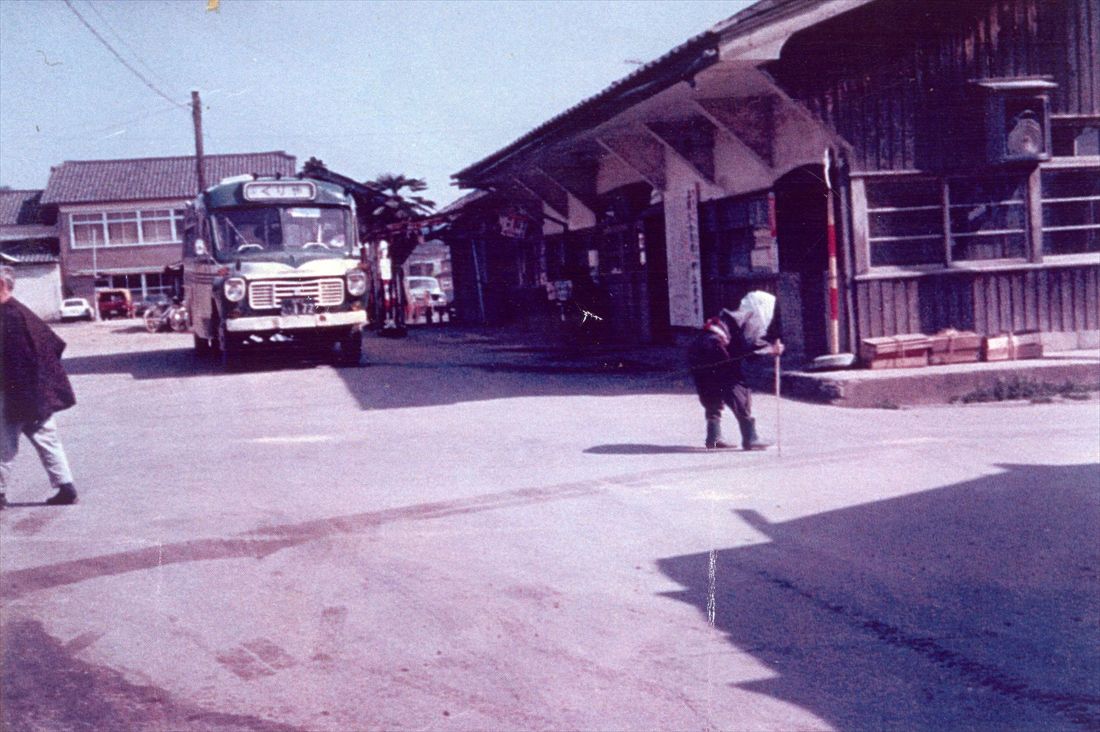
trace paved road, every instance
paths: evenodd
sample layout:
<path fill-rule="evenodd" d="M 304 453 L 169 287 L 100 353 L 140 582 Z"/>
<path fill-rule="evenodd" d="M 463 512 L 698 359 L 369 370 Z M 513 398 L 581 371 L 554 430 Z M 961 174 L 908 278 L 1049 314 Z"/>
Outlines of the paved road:
<path fill-rule="evenodd" d="M 79 405 L 58 418 L 82 493 L 75 508 L 41 507 L 48 491 L 29 448 L 18 459 L 12 509 L 0 514 L 4 721 L 11 730 L 208 730 L 527 729 L 676 730 L 1090 729 L 1100 722 L 1100 402 L 865 410 L 782 403 L 782 453 L 702 452 L 702 411 L 680 375 L 632 369 L 573 368 L 536 348 L 514 351 L 487 339 L 418 332 L 406 341 L 367 340 L 372 365 L 357 369 L 281 361 L 226 375 L 193 358 L 187 337 L 147 334 L 125 324 L 61 326 Z M 776 400 L 757 395 L 761 432 L 776 436 Z"/>

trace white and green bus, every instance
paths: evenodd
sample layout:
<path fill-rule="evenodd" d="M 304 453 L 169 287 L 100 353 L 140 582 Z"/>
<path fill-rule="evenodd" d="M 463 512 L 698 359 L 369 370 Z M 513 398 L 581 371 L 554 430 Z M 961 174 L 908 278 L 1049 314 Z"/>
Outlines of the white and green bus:
<path fill-rule="evenodd" d="M 367 321 L 368 268 L 358 242 L 354 200 L 340 185 L 301 177 L 259 177 L 251 175 L 228 179 L 203 191 L 185 213 L 183 255 L 184 298 L 190 313 L 196 351 L 200 355 L 216 354 L 226 368 L 238 364 L 244 354 L 263 348 L 298 347 L 332 354 L 340 364 L 355 365 L 362 359 L 362 330 Z"/>

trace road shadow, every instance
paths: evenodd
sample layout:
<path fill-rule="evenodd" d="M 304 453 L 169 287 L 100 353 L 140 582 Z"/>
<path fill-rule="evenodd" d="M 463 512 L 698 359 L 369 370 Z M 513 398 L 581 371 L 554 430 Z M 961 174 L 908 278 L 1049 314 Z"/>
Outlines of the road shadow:
<path fill-rule="evenodd" d="M 251 715 L 210 710 L 179 698 L 161 688 L 131 681 L 123 673 L 82 660 L 77 654 L 100 639 L 97 634 L 83 634 L 64 644 L 46 633 L 40 622 L 16 619 L 0 627 L 0 656 L 4 660 L 0 683 L 0 729 L 12 730 L 171 730 L 178 732 L 302 732 L 299 728 Z"/>
<path fill-rule="evenodd" d="M 64 358 L 63 365 L 69 376 L 115 374 L 125 374 L 139 380 L 154 379 L 174 379 L 198 376 L 224 375 L 229 376 L 238 373 L 302 369 L 328 365 L 332 360 L 316 355 L 309 355 L 289 350 L 274 350 L 252 353 L 243 357 L 240 364 L 231 371 L 226 371 L 214 357 L 199 357 L 192 349 L 186 348 L 163 349 Z"/>
<path fill-rule="evenodd" d="M 662 445 L 623 443 L 617 444 L 598 445 L 584 450 L 585 454 L 610 455 L 645 455 L 668 454 L 700 453 L 711 452 L 715 454 L 729 452 L 728 450 L 707 450 L 704 446 L 696 447 L 677 445 Z"/>
<path fill-rule="evenodd" d="M 214 375 L 230 377 L 241 374 L 332 366 L 362 409 L 383 409 L 434 406 L 516 397 L 692 393 L 690 373 L 677 352 L 660 362 L 620 355 L 612 348 L 557 347 L 550 345 L 512 346 L 487 339 L 448 340 L 449 333 L 413 333 L 402 339 L 381 338 L 369 333 L 364 340 L 364 361 L 359 367 L 333 367 L 329 355 L 287 348 L 266 348 L 243 355 L 240 365 L 227 373 L 213 357 L 199 357 L 191 347 L 177 347 L 64 358 L 65 369 L 71 376 L 123 374 L 138 380 L 183 378 Z"/>
<path fill-rule="evenodd" d="M 769 667 L 768 677 L 735 686 L 801 707 L 838 730 L 1051 730 L 1100 729 L 1100 465 L 1063 466 L 1009 465 L 1001 473 L 927 492 L 773 524 L 754 512 L 737 512 L 741 519 L 767 537 L 767 542 L 658 560 L 661 571 L 685 588 L 665 596 L 693 605 L 738 647 Z"/>

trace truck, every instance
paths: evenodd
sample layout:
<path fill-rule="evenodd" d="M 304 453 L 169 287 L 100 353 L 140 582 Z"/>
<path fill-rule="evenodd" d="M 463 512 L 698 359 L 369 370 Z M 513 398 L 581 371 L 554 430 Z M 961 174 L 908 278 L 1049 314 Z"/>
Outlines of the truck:
<path fill-rule="evenodd" d="M 359 243 L 354 198 L 339 185 L 302 176 L 292 177 L 247 175 L 225 180 L 204 190 L 185 211 L 182 260 L 184 301 L 190 313 L 195 349 L 199 356 L 215 355 L 226 369 L 237 367 L 248 352 L 277 347 L 296 347 L 333 356 L 338 364 L 359 365 L 362 355 L 362 331 L 368 320 L 366 304 L 370 267 Z"/>

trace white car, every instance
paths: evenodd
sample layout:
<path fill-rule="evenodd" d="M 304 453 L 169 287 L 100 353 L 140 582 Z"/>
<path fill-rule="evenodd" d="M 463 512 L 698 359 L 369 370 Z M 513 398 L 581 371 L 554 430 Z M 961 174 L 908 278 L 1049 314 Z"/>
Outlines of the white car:
<path fill-rule="evenodd" d="M 62 321 L 68 321 L 82 319 L 89 320 L 93 320 L 93 311 L 88 301 L 82 298 L 71 298 L 63 300 L 60 311 L 60 316 Z"/>
<path fill-rule="evenodd" d="M 408 276 L 405 280 L 409 302 L 429 303 L 434 307 L 446 306 L 447 302 L 446 296 L 436 278 L 429 276 Z"/>

